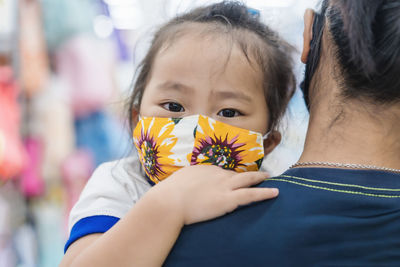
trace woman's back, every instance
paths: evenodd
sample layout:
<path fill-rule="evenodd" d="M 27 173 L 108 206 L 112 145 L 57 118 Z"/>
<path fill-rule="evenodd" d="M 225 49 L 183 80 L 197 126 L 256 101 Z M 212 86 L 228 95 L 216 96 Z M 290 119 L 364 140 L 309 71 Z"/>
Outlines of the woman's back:
<path fill-rule="evenodd" d="M 183 231 L 165 264 L 167 266 L 314 266 L 318 265 L 353 266 L 390 266 L 397 265 L 400 261 L 400 223 L 400 185 L 400 174 L 369 170 L 348 170 L 321 168 L 294 168 L 281 175 L 263 182 L 260 187 L 279 187 L 280 194 L 278 198 L 246 207 L 219 219 L 186 227 Z"/>

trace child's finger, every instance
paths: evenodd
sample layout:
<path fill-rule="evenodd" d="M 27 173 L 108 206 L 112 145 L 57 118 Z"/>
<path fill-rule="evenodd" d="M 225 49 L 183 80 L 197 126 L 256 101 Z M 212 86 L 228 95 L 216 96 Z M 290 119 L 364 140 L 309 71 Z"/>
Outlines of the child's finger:
<path fill-rule="evenodd" d="M 264 172 L 242 172 L 244 173 L 239 173 L 234 175 L 230 181 L 231 187 L 233 189 L 248 187 L 258 184 L 265 180 L 266 178 L 270 177 L 268 173 Z"/>
<path fill-rule="evenodd" d="M 277 197 L 280 191 L 276 188 L 243 188 L 241 189 L 235 190 L 233 193 L 237 204 L 240 205 L 246 205 L 251 203 L 265 200 Z"/>

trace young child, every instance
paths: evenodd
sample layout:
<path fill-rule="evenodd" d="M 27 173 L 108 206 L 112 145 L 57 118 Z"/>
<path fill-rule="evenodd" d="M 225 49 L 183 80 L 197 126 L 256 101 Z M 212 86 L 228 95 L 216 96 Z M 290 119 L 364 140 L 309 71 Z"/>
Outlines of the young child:
<path fill-rule="evenodd" d="M 150 48 L 141 65 L 130 102 L 129 113 L 134 140 L 138 155 L 112 163 L 103 164 L 95 171 L 70 215 L 70 237 L 66 245 L 62 266 L 116 266 L 125 265 L 156 266 L 161 265 L 175 241 L 183 225 L 210 219 L 232 211 L 239 206 L 277 196 L 277 190 L 266 188 L 248 188 L 267 178 L 267 173 L 257 172 L 265 155 L 271 152 L 280 141 L 281 135 L 276 129 L 295 87 L 290 55 L 291 47 L 276 34 L 251 14 L 245 6 L 236 2 L 223 2 L 194 10 L 170 21 L 156 33 Z"/>

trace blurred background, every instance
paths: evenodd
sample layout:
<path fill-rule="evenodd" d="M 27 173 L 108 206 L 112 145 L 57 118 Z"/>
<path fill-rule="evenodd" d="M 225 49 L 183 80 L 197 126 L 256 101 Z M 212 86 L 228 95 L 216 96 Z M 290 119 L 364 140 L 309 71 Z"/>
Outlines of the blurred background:
<path fill-rule="evenodd" d="M 63 247 L 67 237 L 67 221 L 68 213 L 94 169 L 101 163 L 128 156 L 132 151 L 131 134 L 128 127 L 125 106 L 130 93 L 136 67 L 145 54 L 153 33 L 158 26 L 170 18 L 194 7 L 218 1 L 192 0 L 0 0 L 0 267 L 23 266 L 57 266 L 63 255 Z M 244 2 L 269 25 L 276 30 L 300 51 L 302 47 L 303 13 L 307 7 L 315 7 L 317 0 L 249 0 Z M 284 137 L 281 145 L 264 160 L 263 167 L 273 175 L 281 173 L 298 159 L 302 149 L 308 118 L 300 90 L 293 98 L 281 127 Z M 298 55 L 294 57 L 299 84 L 304 70 Z"/>

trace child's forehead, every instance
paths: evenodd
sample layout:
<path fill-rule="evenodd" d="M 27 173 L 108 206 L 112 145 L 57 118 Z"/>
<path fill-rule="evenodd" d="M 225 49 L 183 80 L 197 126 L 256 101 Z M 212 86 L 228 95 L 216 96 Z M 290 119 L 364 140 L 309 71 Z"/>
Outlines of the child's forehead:
<path fill-rule="evenodd" d="M 154 67 L 158 66 L 161 61 L 164 66 L 169 65 L 177 70 L 181 65 L 183 70 L 196 70 L 202 67 L 208 68 L 209 71 L 215 74 L 232 73 L 236 76 L 244 74 L 252 76 L 255 79 L 259 79 L 262 75 L 259 65 L 254 63 L 238 44 L 225 36 L 201 36 L 197 34 L 188 34 L 175 40 L 173 44 L 171 44 L 160 51 L 155 58 Z"/>
<path fill-rule="evenodd" d="M 165 52 L 171 47 L 189 40 L 195 41 L 189 45 L 200 46 L 205 46 L 206 47 L 215 44 L 220 47 L 220 52 L 228 54 L 232 51 L 232 48 L 240 46 L 244 56 L 248 59 L 254 56 L 256 48 L 266 47 L 265 46 L 259 36 L 247 29 L 237 28 L 233 28 L 229 26 L 218 23 L 208 22 L 210 23 L 186 22 L 170 27 L 164 34 L 162 41 L 163 42 L 158 52 L 159 54 Z"/>
<path fill-rule="evenodd" d="M 174 53 L 178 56 L 184 56 L 192 53 L 199 54 L 210 57 L 215 56 L 215 63 L 223 63 L 225 67 L 231 59 L 239 60 L 241 65 L 246 65 L 251 67 L 256 73 L 262 73 L 261 65 L 256 55 L 260 49 L 265 48 L 265 45 L 262 45 L 259 37 L 247 30 L 239 29 L 228 29 L 223 25 L 208 23 L 187 23 L 189 24 L 183 25 L 171 32 L 169 34 L 157 52 L 155 59 L 169 54 Z"/>
<path fill-rule="evenodd" d="M 168 42 L 164 43 L 157 55 L 158 56 L 162 56 L 165 54 L 178 51 L 183 52 L 193 52 L 205 54 L 210 54 L 217 50 L 221 58 L 231 53 L 235 49 L 236 43 L 229 40 L 224 36 L 210 33 L 203 34 L 196 32 L 187 32 L 189 33 L 182 34 L 172 40 Z"/>

